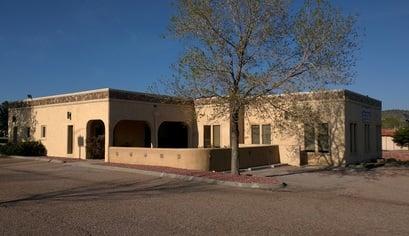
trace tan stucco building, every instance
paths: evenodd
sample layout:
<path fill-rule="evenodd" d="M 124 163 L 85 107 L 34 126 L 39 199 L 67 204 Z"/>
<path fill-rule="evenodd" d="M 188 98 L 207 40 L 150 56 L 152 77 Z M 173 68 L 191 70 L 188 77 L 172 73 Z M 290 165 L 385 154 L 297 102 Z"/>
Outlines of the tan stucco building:
<path fill-rule="evenodd" d="M 77 158 L 102 158 L 109 162 L 114 162 L 170 166 L 192 169 L 224 169 L 215 166 L 224 158 L 228 158 L 228 149 L 230 145 L 230 129 L 228 113 L 222 115 L 214 105 L 203 100 L 183 101 L 170 97 L 111 89 L 95 90 L 30 99 L 14 103 L 9 112 L 9 127 L 10 141 L 39 140 L 46 146 L 49 156 Z M 255 106 L 249 106 L 243 109 L 240 119 L 240 131 L 241 161 L 245 167 L 254 164 L 278 162 L 296 165 L 321 163 L 332 164 L 358 162 L 381 157 L 381 102 L 377 100 L 346 90 L 336 90 L 317 93 L 301 93 L 281 96 L 281 101 L 291 100 L 294 104 L 306 107 L 317 119 L 289 121 L 286 112 L 278 111 L 266 104 L 264 109 L 271 112 L 262 113 Z"/>

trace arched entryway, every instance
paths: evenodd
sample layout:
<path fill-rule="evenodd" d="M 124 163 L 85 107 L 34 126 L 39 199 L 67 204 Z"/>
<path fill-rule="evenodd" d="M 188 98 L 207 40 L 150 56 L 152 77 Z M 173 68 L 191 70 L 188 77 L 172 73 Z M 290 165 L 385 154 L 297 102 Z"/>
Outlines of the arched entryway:
<path fill-rule="evenodd" d="M 175 122 L 165 121 L 159 126 L 158 133 L 158 147 L 161 148 L 187 148 L 188 146 L 188 126 L 183 122 Z"/>
<path fill-rule="evenodd" d="M 89 159 L 104 159 L 105 155 L 105 126 L 102 120 L 90 120 L 87 124 L 86 150 L 86 158 Z"/>
<path fill-rule="evenodd" d="M 113 146 L 122 147 L 151 147 L 151 133 L 150 128 L 147 122 L 143 121 L 127 120 L 121 120 L 116 124 L 114 128 L 113 139 Z"/>

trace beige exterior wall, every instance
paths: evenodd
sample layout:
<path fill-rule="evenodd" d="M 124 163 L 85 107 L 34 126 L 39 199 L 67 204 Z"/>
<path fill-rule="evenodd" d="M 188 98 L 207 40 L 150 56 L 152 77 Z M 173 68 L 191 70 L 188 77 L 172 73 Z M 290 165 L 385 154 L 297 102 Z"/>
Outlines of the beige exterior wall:
<path fill-rule="evenodd" d="M 87 125 L 90 120 L 100 120 L 104 123 L 105 129 L 105 158 L 107 162 L 109 146 L 113 145 L 114 131 L 116 124 L 121 121 L 144 121 L 149 125 L 151 133 L 151 146 L 156 147 L 158 142 L 157 135 L 160 125 L 165 121 L 184 122 L 188 127 L 188 147 L 197 147 L 197 129 L 193 114 L 193 105 L 181 105 L 121 99 L 115 99 L 109 98 L 109 89 L 103 89 L 70 94 L 53 96 L 26 101 L 28 103 L 32 102 L 36 105 L 13 108 L 9 109 L 9 125 L 10 141 L 13 141 L 13 131 L 14 127 L 18 127 L 18 141 L 28 140 L 25 133 L 26 127 L 30 127 L 31 132 L 29 140 L 39 140 L 46 146 L 49 156 L 53 156 L 86 159 L 86 151 Z M 136 136 L 132 144 L 141 145 L 143 133 L 134 132 L 132 123 L 128 128 L 121 127 L 119 139 L 131 136 Z M 69 125 L 73 125 L 73 154 L 67 154 L 67 130 Z M 42 139 L 41 134 L 42 125 L 46 127 L 46 137 Z M 80 137 L 84 138 L 83 146 L 79 146 L 78 139 Z M 71 119 L 67 119 L 67 112 L 71 112 Z M 63 102 L 82 99 L 86 100 L 75 102 Z M 13 123 L 12 116 L 16 117 L 17 121 Z"/>
<path fill-rule="evenodd" d="M 120 145 L 149 146 L 154 148 L 158 147 L 158 132 L 163 122 L 181 122 L 188 127 L 187 142 L 187 149 L 171 151 L 168 149 L 170 164 L 161 159 L 156 160 L 163 149 L 135 149 L 135 155 L 141 156 L 144 151 L 150 150 L 150 154 L 157 157 L 146 163 L 151 165 L 165 163 L 174 166 L 172 163 L 182 163 L 180 159 L 177 154 L 183 155 L 183 159 L 190 155 L 191 160 L 185 160 L 179 167 L 199 169 L 203 167 L 203 149 L 191 149 L 204 146 L 204 125 L 211 125 L 211 143 L 213 143 L 213 126 L 220 125 L 220 131 L 220 152 L 225 152 L 230 145 L 230 126 L 228 110 L 219 110 L 213 104 L 208 105 L 198 102 L 194 105 L 190 103 L 183 103 L 157 102 L 158 98 L 152 95 L 108 89 L 104 89 L 71 94 L 41 98 L 30 101 L 33 106 L 10 109 L 10 139 L 13 139 L 13 127 L 17 126 L 20 139 L 24 139 L 24 127 L 31 126 L 31 139 L 40 140 L 44 143 L 50 156 L 70 157 L 84 159 L 86 155 L 86 146 L 80 147 L 77 141 L 79 137 L 87 138 L 87 125 L 90 120 L 101 120 L 105 126 L 105 160 L 112 158 L 121 162 L 135 162 L 134 158 L 129 159 L 129 149 L 115 149 L 115 153 L 107 153 L 114 144 L 114 135 Z M 374 159 L 381 156 L 381 139 L 377 132 L 381 121 L 381 111 L 380 102 L 348 91 L 327 92 L 322 98 L 304 92 L 296 96 L 301 99 L 294 102 L 302 107 L 307 107 L 314 120 L 303 120 L 292 121 L 271 107 L 266 107 L 268 112 L 261 114 L 251 107 L 246 107 L 239 116 L 240 147 L 245 147 L 263 149 L 265 145 L 252 145 L 251 130 L 252 125 L 260 125 L 260 140 L 262 140 L 262 130 L 261 125 L 271 125 L 271 136 L 270 145 L 278 145 L 278 158 L 280 162 L 294 165 L 307 164 L 332 164 L 336 165 L 345 161 L 350 163 Z M 318 151 L 318 143 L 315 139 L 315 151 L 306 153 L 304 145 L 304 123 L 311 123 L 315 126 L 320 123 L 328 123 L 330 145 L 329 152 L 322 153 Z M 356 143 L 357 152 L 350 152 L 350 123 L 357 123 Z M 73 154 L 67 154 L 67 128 L 71 124 L 74 128 Z M 368 151 L 364 149 L 364 124 L 369 124 L 370 133 L 369 138 L 370 147 Z M 145 143 L 145 131 L 140 123 L 136 124 L 131 121 L 144 122 L 150 127 L 150 144 Z M 116 125 L 122 121 L 124 126 L 118 128 L 120 135 L 114 133 Z M 46 126 L 46 138 L 41 137 L 41 126 Z M 241 159 L 243 164 L 248 160 L 247 154 L 243 153 Z M 71 112 L 71 119 L 67 119 L 67 112 Z M 197 162 L 202 167 L 194 166 L 193 162 Z M 12 121 L 13 116 L 17 116 L 17 122 Z M 217 151 L 212 151 L 210 156 L 216 155 Z M 288 99 L 289 103 L 295 101 Z"/>
<path fill-rule="evenodd" d="M 228 111 L 221 115 L 217 107 L 210 105 L 196 105 L 195 107 L 197 127 L 198 133 L 198 147 L 204 147 L 204 125 L 211 125 L 211 142 L 213 145 L 213 125 L 220 125 L 220 146 L 225 148 L 230 146 L 230 121 Z"/>
<path fill-rule="evenodd" d="M 409 150 L 409 148 L 405 147 L 401 147 L 397 145 L 397 144 L 393 142 L 393 137 L 386 136 L 382 136 L 382 150 L 389 151 L 396 151 Z"/>
<path fill-rule="evenodd" d="M 197 147 L 197 137 L 198 133 L 196 124 L 194 121 L 194 117 L 193 106 L 189 105 L 181 105 L 157 103 L 138 101 L 132 101 L 115 99 L 111 99 L 109 112 L 110 116 L 110 145 L 113 146 L 113 135 L 115 127 L 117 123 L 124 120 L 133 121 L 144 121 L 150 126 L 152 147 L 157 147 L 158 141 L 158 131 L 162 123 L 167 121 L 176 122 L 184 122 L 188 127 L 188 147 Z"/>
<path fill-rule="evenodd" d="M 91 120 L 102 120 L 105 125 L 105 131 L 107 134 L 109 121 L 108 113 L 109 107 L 108 99 L 101 99 L 97 100 L 91 100 L 79 102 L 36 106 L 31 107 L 10 109 L 9 131 L 11 135 L 9 139 L 13 140 L 13 127 L 18 127 L 19 133 L 19 139 L 27 139 L 25 133 L 25 127 L 30 127 L 31 131 L 31 139 L 40 140 L 46 146 L 49 156 L 76 158 L 85 159 L 86 155 L 85 145 L 80 147 L 77 141 L 79 137 L 86 138 L 87 132 L 87 123 Z M 67 131 L 69 125 L 73 126 L 74 133 L 73 150 L 73 154 L 67 154 Z M 46 126 L 46 138 L 41 138 L 41 127 Z M 71 112 L 71 119 L 67 119 L 67 112 Z M 105 149 L 107 155 L 108 143 L 106 139 Z M 11 122 L 14 115 L 18 121 Z"/>
<path fill-rule="evenodd" d="M 136 148 L 114 147 L 109 147 L 109 162 L 116 163 L 134 164 L 145 165 L 162 166 L 195 170 L 209 170 L 209 164 L 210 149 L 174 149 L 152 148 Z"/>
<path fill-rule="evenodd" d="M 304 144 L 304 122 L 300 121 L 291 121 L 291 118 L 286 119 L 285 117 L 281 116 L 271 108 L 272 115 L 262 117 L 249 107 L 246 112 L 244 124 L 244 143 L 247 145 L 252 145 L 252 136 L 251 129 L 252 125 L 256 125 L 260 126 L 260 142 L 262 139 L 262 125 L 271 125 L 271 144 L 279 146 L 280 153 L 280 159 L 282 163 L 286 163 L 292 165 L 298 165 L 303 164 L 301 160 L 302 153 L 305 149 Z M 310 124 L 315 127 L 320 123 L 328 123 L 330 138 L 330 153 L 322 153 L 318 152 L 318 143 L 315 139 L 315 152 L 308 153 L 308 164 L 338 164 L 344 158 L 344 131 L 345 107 L 343 99 L 336 99 L 334 100 L 306 101 L 300 102 L 305 107 L 311 108 L 313 115 L 317 115 L 317 120 L 312 120 L 306 119 L 305 123 Z"/>
<path fill-rule="evenodd" d="M 147 148 L 136 148 L 114 147 L 109 147 L 109 162 L 116 163 L 145 165 L 162 166 L 194 170 L 211 171 L 222 171 L 230 169 L 230 149 L 221 148 L 219 149 L 204 148 L 182 149 Z M 241 158 L 240 168 L 246 168 L 250 167 L 275 164 L 280 162 L 279 158 L 278 147 L 276 146 L 265 146 L 263 147 L 247 147 L 239 149 L 240 158 Z"/>
<path fill-rule="evenodd" d="M 259 108 L 246 107 L 243 115 L 240 121 L 240 130 L 242 137 L 242 142 L 241 147 L 248 146 L 263 146 L 262 144 L 258 145 L 252 143 L 252 134 L 251 129 L 252 125 L 256 125 L 260 127 L 260 144 L 262 139 L 262 125 L 271 125 L 271 144 L 279 146 L 280 161 L 291 165 L 312 164 L 324 164 L 337 165 L 343 163 L 351 163 L 370 160 L 381 157 L 380 138 L 380 133 L 377 133 L 381 122 L 381 108 L 378 102 L 374 100 L 352 92 L 347 91 L 345 92 L 331 92 L 321 98 L 308 98 L 310 95 L 306 93 L 307 99 L 304 98 L 297 102 L 289 101 L 288 107 L 293 105 L 306 108 L 305 121 L 286 119 L 282 114 L 272 107 L 265 107 L 266 112 L 261 113 Z M 216 117 L 212 115 L 215 110 L 214 105 L 202 105 L 196 108 L 198 116 L 199 146 L 203 146 L 203 126 L 216 124 L 225 127 L 221 135 L 222 145 L 226 147 L 230 146 L 229 120 L 227 115 L 223 117 Z M 322 123 L 327 123 L 329 134 L 329 152 L 319 152 L 317 132 L 317 126 Z M 315 126 L 316 133 L 315 148 L 315 152 L 305 152 L 304 139 L 304 123 Z M 349 149 L 350 140 L 349 137 L 349 123 L 354 122 L 358 125 L 357 130 L 356 145 L 358 149 L 356 153 L 351 153 Z M 369 151 L 364 151 L 364 123 L 370 125 Z M 355 99 L 349 99 L 350 96 Z"/>
<path fill-rule="evenodd" d="M 370 104 L 352 100 L 348 99 L 346 101 L 346 116 L 345 125 L 346 129 L 345 136 L 346 158 L 348 163 L 353 163 L 371 160 L 372 159 L 380 158 L 382 156 L 381 137 L 381 108 Z M 350 126 L 352 122 L 357 125 L 356 130 L 356 145 L 357 149 L 356 152 L 351 151 L 351 130 Z M 365 132 L 364 129 L 365 124 L 369 125 L 369 150 L 366 150 L 364 143 L 365 138 L 364 135 Z"/>

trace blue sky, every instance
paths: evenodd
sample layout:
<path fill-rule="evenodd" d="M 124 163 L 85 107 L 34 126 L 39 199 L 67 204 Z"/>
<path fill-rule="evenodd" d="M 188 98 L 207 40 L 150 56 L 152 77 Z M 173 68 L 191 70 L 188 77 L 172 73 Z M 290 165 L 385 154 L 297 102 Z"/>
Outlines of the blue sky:
<path fill-rule="evenodd" d="M 29 93 L 35 97 L 82 90 L 107 87 L 140 91 L 145 91 L 150 84 L 159 79 L 170 77 L 172 72 L 170 65 L 176 62 L 184 47 L 178 42 L 160 37 L 166 33 L 169 18 L 172 14 L 171 1 L 159 0 L 131 0 L 112 1 L 102 0 L 40 0 L 36 1 L 26 0 L 0 0 L 0 101 L 22 99 Z M 384 109 L 400 108 L 409 110 L 409 0 L 343 0 L 333 2 L 348 12 L 360 14 L 359 24 L 364 30 L 357 68 L 357 77 L 353 85 L 346 88 L 382 100 Z"/>

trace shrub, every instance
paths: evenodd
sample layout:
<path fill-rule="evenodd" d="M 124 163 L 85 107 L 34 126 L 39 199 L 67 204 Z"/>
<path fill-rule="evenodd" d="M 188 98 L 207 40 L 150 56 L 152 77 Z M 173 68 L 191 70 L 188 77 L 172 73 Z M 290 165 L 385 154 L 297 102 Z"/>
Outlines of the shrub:
<path fill-rule="evenodd" d="M 86 150 L 87 154 L 87 158 L 94 159 L 103 159 L 105 155 L 105 136 L 101 135 L 100 136 L 87 138 L 86 143 L 87 148 Z"/>
<path fill-rule="evenodd" d="M 404 147 L 408 147 L 409 145 L 409 126 L 403 128 L 401 128 L 396 131 L 394 137 L 393 136 L 393 141 L 399 145 L 399 146 Z"/>
<path fill-rule="evenodd" d="M 30 142 L 13 143 L 9 143 L 0 147 L 0 153 L 6 155 L 12 155 L 31 156 L 45 156 L 47 155 L 47 151 L 45 147 L 41 142 L 33 141 L 28 141 Z"/>

